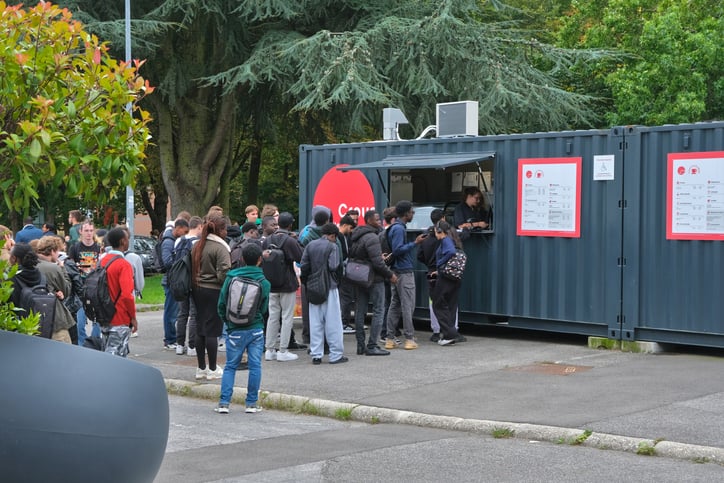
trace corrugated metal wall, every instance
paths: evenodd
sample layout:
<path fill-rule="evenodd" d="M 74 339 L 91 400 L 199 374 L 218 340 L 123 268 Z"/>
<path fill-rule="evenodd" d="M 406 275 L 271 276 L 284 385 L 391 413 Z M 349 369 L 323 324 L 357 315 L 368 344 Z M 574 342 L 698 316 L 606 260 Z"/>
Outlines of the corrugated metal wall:
<path fill-rule="evenodd" d="M 496 152 L 494 175 L 494 234 L 475 235 L 464 243 L 469 260 L 460 296 L 461 321 L 506 323 L 511 326 L 630 339 L 665 341 L 723 347 L 724 309 L 722 263 L 724 243 L 713 241 L 668 241 L 665 236 L 666 156 L 668 152 L 724 150 L 724 122 L 655 128 L 635 128 L 392 142 L 300 147 L 300 219 L 308 222 L 315 186 L 327 170 L 338 164 L 358 164 L 380 160 L 391 155 Z M 516 235 L 518 158 L 582 157 L 581 238 L 530 237 Z M 593 181 L 593 156 L 615 155 L 615 178 L 610 181 Z M 383 171 L 381 181 L 375 172 L 367 172 L 379 208 L 387 205 L 388 177 Z M 417 316 L 427 314 L 427 289 L 422 266 L 418 268 Z"/>
<path fill-rule="evenodd" d="M 724 123 L 702 123 L 691 125 L 666 126 L 653 128 L 629 128 L 626 133 L 626 181 L 625 198 L 628 206 L 624 211 L 624 252 L 626 259 L 624 273 L 623 338 L 724 347 L 724 243 L 720 241 L 700 240 L 666 240 L 666 179 L 667 157 L 668 153 L 715 151 L 724 150 Z"/>

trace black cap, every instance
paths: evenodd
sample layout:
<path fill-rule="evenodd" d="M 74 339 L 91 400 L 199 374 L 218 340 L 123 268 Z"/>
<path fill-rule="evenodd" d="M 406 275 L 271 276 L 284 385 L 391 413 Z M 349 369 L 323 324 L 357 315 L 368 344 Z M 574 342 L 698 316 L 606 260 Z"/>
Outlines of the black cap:
<path fill-rule="evenodd" d="M 240 231 L 244 234 L 252 230 L 257 230 L 258 232 L 258 227 L 255 222 L 245 222 Z"/>
<path fill-rule="evenodd" d="M 280 212 L 278 219 L 278 223 L 279 227 L 285 228 L 289 228 L 294 224 L 295 220 L 292 214 L 288 212 L 282 212 L 281 214 Z"/>

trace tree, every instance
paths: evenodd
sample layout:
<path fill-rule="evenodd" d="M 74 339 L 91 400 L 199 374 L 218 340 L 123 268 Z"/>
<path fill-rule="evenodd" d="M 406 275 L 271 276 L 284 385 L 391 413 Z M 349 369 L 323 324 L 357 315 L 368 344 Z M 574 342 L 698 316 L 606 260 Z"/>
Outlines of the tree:
<path fill-rule="evenodd" d="M 134 182 L 144 160 L 144 151 L 149 141 L 148 123 L 151 116 L 137 104 L 154 89 L 137 72 L 141 62 L 132 65 L 117 61 L 108 55 L 108 46 L 84 30 L 82 25 L 66 10 L 42 1 L 28 10 L 0 2 L 0 151 L 0 185 L 7 208 L 20 212 L 25 211 L 39 198 L 39 188 L 64 192 L 69 197 L 83 198 L 86 202 L 100 204 L 114 197 L 117 191 Z"/>
<path fill-rule="evenodd" d="M 149 58 L 147 74 L 161 93 L 148 101 L 159 127 L 154 137 L 157 142 L 162 175 L 175 212 L 183 209 L 202 214 L 209 205 L 229 197 L 228 184 L 244 165 L 249 171 L 249 183 L 259 178 L 262 148 L 258 143 L 273 137 L 275 114 L 285 108 L 300 113 L 301 118 L 314 119 L 342 141 L 362 135 L 368 125 L 378 126 L 382 108 L 392 105 L 403 109 L 417 131 L 433 122 L 435 102 L 469 99 L 480 101 L 480 128 L 483 133 L 560 129 L 592 119 L 588 98 L 559 87 L 555 77 L 577 59 L 599 54 L 561 49 L 540 42 L 508 22 L 495 22 L 496 10 L 475 0 L 425 0 L 387 1 L 265 0 L 250 2 L 219 0 L 134 0 L 134 54 Z M 123 44 L 119 6 L 93 0 L 74 0 L 65 3 L 82 14 L 89 27 L 118 46 Z"/>
<path fill-rule="evenodd" d="M 566 19 L 560 32 L 561 44 L 571 47 L 607 47 L 616 48 L 628 53 L 628 57 L 615 63 L 603 62 L 582 66 L 578 72 L 582 79 L 592 79 L 594 84 L 588 85 L 611 99 L 606 118 L 610 125 L 640 124 L 653 125 L 669 123 L 694 122 L 724 118 L 724 65 L 721 61 L 724 56 L 724 5 L 718 0 L 609 0 L 605 2 L 572 1 L 571 15 Z"/>

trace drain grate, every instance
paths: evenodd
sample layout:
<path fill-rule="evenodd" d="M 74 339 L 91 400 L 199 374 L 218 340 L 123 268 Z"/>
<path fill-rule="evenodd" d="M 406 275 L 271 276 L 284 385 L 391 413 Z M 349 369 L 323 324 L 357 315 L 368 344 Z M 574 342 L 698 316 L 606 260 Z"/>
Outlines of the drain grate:
<path fill-rule="evenodd" d="M 553 363 L 538 363 L 534 364 L 507 368 L 503 370 L 514 372 L 522 372 L 540 374 L 566 376 L 590 370 L 593 366 L 583 366 L 563 364 Z"/>

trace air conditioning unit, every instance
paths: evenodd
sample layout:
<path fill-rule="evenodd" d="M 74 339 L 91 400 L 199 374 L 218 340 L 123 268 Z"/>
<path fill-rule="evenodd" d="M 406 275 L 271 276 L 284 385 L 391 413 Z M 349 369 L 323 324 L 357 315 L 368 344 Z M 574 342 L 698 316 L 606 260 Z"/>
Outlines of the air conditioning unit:
<path fill-rule="evenodd" d="M 478 136 L 478 101 L 458 101 L 460 102 L 441 103 L 437 104 L 436 115 L 437 137 Z"/>

